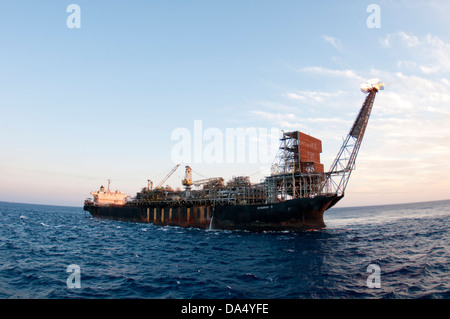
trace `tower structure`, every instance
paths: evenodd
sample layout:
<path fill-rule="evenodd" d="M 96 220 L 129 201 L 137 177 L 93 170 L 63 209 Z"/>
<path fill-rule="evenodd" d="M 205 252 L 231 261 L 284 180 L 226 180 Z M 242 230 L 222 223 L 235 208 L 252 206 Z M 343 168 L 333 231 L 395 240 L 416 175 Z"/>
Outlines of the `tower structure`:
<path fill-rule="evenodd" d="M 330 192 L 335 193 L 339 196 L 343 196 L 351 174 L 355 167 L 355 161 L 361 145 L 373 105 L 376 93 L 380 90 L 384 90 L 385 84 L 377 79 L 371 79 L 361 86 L 361 91 L 368 94 L 353 125 L 331 167 L 322 186 L 321 192 L 330 193 Z"/>

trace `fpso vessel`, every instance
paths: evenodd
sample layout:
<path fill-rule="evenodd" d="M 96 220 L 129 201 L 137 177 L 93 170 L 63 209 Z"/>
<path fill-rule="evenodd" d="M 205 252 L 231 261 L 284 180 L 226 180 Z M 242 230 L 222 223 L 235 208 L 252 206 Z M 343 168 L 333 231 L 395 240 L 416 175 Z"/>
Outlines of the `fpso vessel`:
<path fill-rule="evenodd" d="M 377 80 L 371 80 L 360 88 L 367 95 L 355 121 L 329 171 L 325 172 L 320 160 L 322 149 L 321 140 L 298 131 L 282 133 L 280 147 L 272 168 L 272 174 L 258 184 L 251 184 L 248 176 L 235 177 L 226 183 L 222 178 L 211 178 L 198 181 L 192 181 L 192 169 L 186 165 L 185 177 L 182 182 L 186 189 L 175 191 L 169 188 L 160 187 L 180 165 L 178 165 L 153 189 L 152 182 L 148 179 L 148 186 L 144 188 L 132 198 L 119 191 L 110 191 L 109 183 L 107 191 L 102 185 L 99 191 L 92 192 L 93 200 L 87 198 L 83 208 L 95 217 L 127 221 L 200 228 L 260 231 L 267 230 L 296 230 L 319 229 L 326 226 L 323 219 L 324 212 L 335 205 L 343 196 L 363 138 L 374 101 L 376 93 L 384 88 L 384 84 Z"/>

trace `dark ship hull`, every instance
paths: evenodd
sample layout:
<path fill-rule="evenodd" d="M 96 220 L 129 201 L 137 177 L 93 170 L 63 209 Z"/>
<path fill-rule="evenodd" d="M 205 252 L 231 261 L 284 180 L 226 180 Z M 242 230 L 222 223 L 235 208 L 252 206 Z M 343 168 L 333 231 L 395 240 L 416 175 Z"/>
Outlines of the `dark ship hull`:
<path fill-rule="evenodd" d="M 150 223 L 162 226 L 166 225 L 207 229 L 247 230 L 252 231 L 267 231 L 294 230 L 299 231 L 326 227 L 323 218 L 324 212 L 338 202 L 343 196 L 331 195 L 323 195 L 312 198 L 299 198 L 270 204 L 248 205 L 182 205 L 167 206 L 163 207 L 158 205 L 144 206 L 127 205 L 123 206 L 109 206 L 85 205 L 84 210 L 89 211 L 92 216 L 123 221 Z"/>

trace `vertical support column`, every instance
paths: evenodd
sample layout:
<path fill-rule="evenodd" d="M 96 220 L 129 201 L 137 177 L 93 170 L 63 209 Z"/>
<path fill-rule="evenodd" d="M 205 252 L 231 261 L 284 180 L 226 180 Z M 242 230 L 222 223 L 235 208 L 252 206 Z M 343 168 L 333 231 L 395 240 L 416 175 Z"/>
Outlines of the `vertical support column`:
<path fill-rule="evenodd" d="M 203 223 L 204 219 L 204 207 L 199 207 L 200 218 L 200 222 Z"/>

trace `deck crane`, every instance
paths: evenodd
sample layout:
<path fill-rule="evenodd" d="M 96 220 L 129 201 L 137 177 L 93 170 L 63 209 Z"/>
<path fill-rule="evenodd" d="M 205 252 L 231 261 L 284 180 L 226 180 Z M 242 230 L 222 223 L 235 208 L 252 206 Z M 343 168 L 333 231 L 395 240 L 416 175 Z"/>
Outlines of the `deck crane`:
<path fill-rule="evenodd" d="M 363 92 L 368 94 L 352 127 L 329 171 L 322 185 L 322 192 L 326 193 L 325 189 L 328 187 L 328 193 L 333 188 L 337 196 L 343 196 L 352 171 L 355 167 L 355 161 L 365 132 L 373 105 L 376 93 L 380 90 L 384 89 L 385 84 L 377 79 L 373 79 L 362 85 L 361 89 Z"/>
<path fill-rule="evenodd" d="M 190 166 L 186 166 L 185 169 L 185 177 L 182 181 L 182 184 L 187 188 L 185 189 L 190 190 L 192 183 L 193 185 L 192 176 L 192 170 Z"/>
<path fill-rule="evenodd" d="M 193 181 L 192 176 L 192 169 L 190 166 L 186 166 L 185 171 L 185 177 L 182 181 L 182 185 L 184 185 L 186 189 L 186 190 L 190 190 L 192 185 L 193 186 L 200 186 L 212 183 L 223 183 L 223 178 L 219 177 L 209 178 L 204 179 L 195 181 Z"/>
<path fill-rule="evenodd" d="M 181 164 L 177 164 L 165 177 L 156 187 L 156 189 L 160 188 L 167 180 L 176 170 L 180 165 Z"/>

